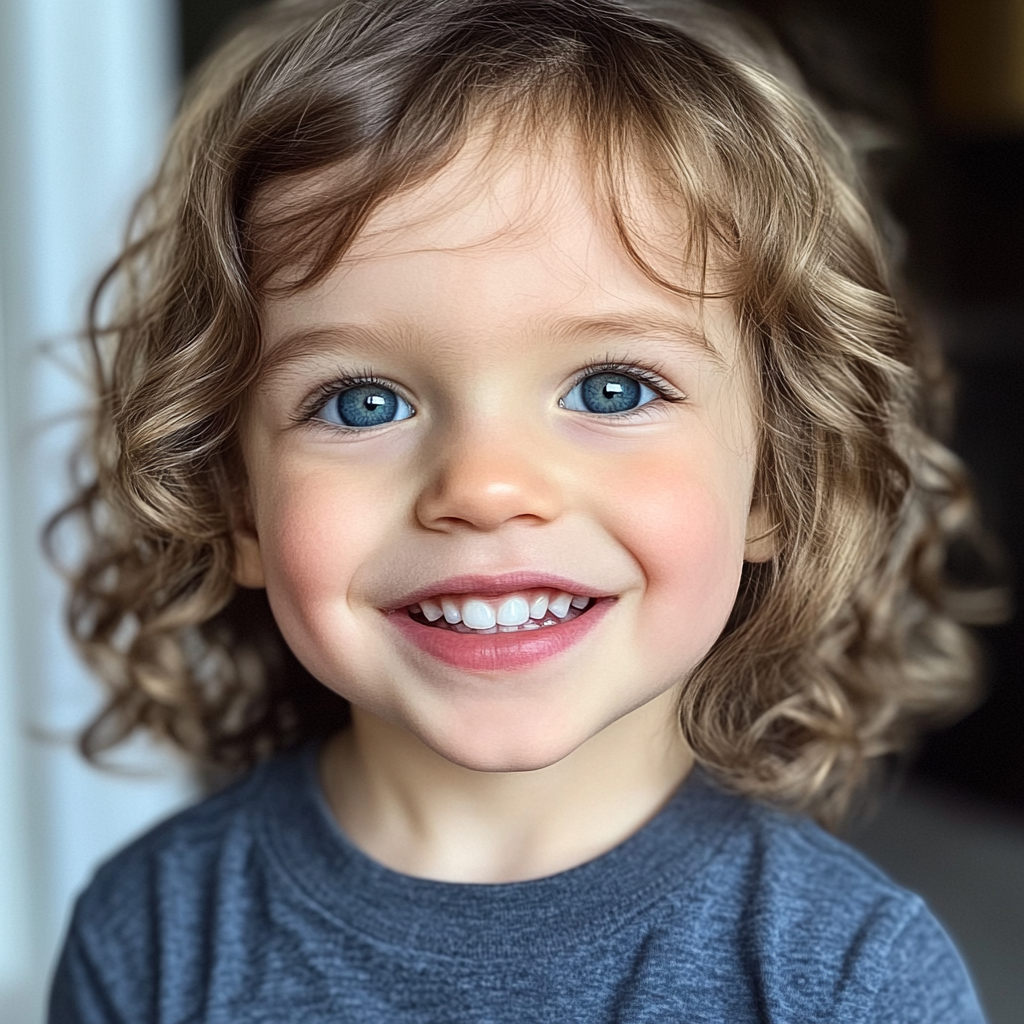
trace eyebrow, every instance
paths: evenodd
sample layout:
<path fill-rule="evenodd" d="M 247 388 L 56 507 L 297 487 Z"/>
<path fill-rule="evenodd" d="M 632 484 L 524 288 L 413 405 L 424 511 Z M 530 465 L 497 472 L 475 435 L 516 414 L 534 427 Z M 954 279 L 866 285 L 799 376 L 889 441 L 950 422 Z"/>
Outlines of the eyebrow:
<path fill-rule="evenodd" d="M 422 344 L 422 339 L 416 341 L 401 325 L 390 322 L 379 326 L 350 323 L 342 323 L 301 328 L 287 334 L 275 343 L 272 349 L 264 352 L 259 371 L 259 380 L 263 381 L 283 371 L 290 365 L 358 343 L 361 348 L 369 350 L 394 350 L 396 337 L 403 347 Z"/>
<path fill-rule="evenodd" d="M 395 347 L 420 348 L 426 339 L 400 322 L 387 322 L 377 325 L 342 323 L 300 329 L 283 336 L 264 357 L 258 374 L 261 381 L 280 373 L 292 364 L 355 344 L 366 350 L 394 351 Z M 573 342 L 589 338 L 594 340 L 616 337 L 637 340 L 660 338 L 699 350 L 723 365 L 723 358 L 701 329 L 679 318 L 648 310 L 588 316 L 564 317 L 537 325 L 537 329 L 548 334 L 556 341 Z"/>
<path fill-rule="evenodd" d="M 582 337 L 600 338 L 610 336 L 624 337 L 639 340 L 655 336 L 696 348 L 720 361 L 723 359 L 703 330 L 679 317 L 673 317 L 654 310 L 639 310 L 618 314 L 614 313 L 592 316 L 561 318 L 548 327 L 556 337 L 572 341 Z"/>

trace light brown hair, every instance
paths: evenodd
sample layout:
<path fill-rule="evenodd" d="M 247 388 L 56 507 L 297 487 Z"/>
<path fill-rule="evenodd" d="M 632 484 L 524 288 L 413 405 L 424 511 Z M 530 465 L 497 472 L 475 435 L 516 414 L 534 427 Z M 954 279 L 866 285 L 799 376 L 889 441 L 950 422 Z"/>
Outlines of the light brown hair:
<path fill-rule="evenodd" d="M 91 476 L 63 517 L 87 524 L 90 544 L 73 577 L 69 614 L 72 635 L 108 689 L 106 706 L 81 739 L 92 757 L 141 727 L 172 741 L 202 763 L 234 770 L 345 724 L 348 706 L 305 672 L 281 640 L 262 593 L 235 589 L 231 530 L 245 513 L 244 476 L 236 433 L 246 395 L 260 368 L 260 300 L 285 271 L 296 291 L 329 273 L 377 204 L 439 171 L 484 120 L 499 132 L 555 126 L 576 132 L 631 258 L 667 288 L 686 289 L 654 271 L 633 228 L 624 182 L 636 173 L 685 212 L 691 229 L 679 272 L 711 267 L 738 311 L 748 368 L 758 384 L 760 435 L 755 497 L 771 512 L 775 557 L 746 567 L 735 609 L 719 641 L 687 680 L 680 707 L 681 726 L 700 763 L 731 788 L 836 822 L 873 759 L 901 747 L 923 721 L 967 707 L 973 693 L 973 645 L 952 611 L 944 567 L 948 545 L 971 523 L 971 503 L 957 459 L 931 436 L 931 397 L 945 386 L 941 364 L 908 323 L 851 154 L 774 46 L 709 7 L 687 0 L 646 4 L 596 0 L 303 0 L 270 6 L 242 27 L 202 68 L 188 90 L 158 177 L 137 207 L 129 243 L 96 290 L 90 327 L 98 400 L 90 442 Z"/>

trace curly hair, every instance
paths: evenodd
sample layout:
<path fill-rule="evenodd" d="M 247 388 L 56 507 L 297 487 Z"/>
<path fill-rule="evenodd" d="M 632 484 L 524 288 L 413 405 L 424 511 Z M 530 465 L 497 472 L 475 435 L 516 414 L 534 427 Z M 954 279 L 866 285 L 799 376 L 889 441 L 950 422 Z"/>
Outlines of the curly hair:
<path fill-rule="evenodd" d="M 630 218 L 627 181 L 637 173 L 686 213 L 691 233 L 677 266 L 712 271 L 738 312 L 748 370 L 758 383 L 759 459 L 754 492 L 775 523 L 771 561 L 746 565 L 735 607 L 722 636 L 685 683 L 679 710 L 682 729 L 699 762 L 728 787 L 836 823 L 878 755 L 902 748 L 924 722 L 964 710 L 974 698 L 975 652 L 945 571 L 949 545 L 972 530 L 972 502 L 958 460 L 932 436 L 946 376 L 936 351 L 900 310 L 894 276 L 852 153 L 770 40 L 694 0 L 654 3 L 578 0 L 302 0 L 273 4 L 245 23 L 206 63 L 188 90 L 160 171 L 136 209 L 126 248 L 95 289 L 89 328 L 98 399 L 87 447 L 89 469 L 76 500 L 56 518 L 85 523 L 89 542 L 73 574 L 68 618 L 74 639 L 107 688 L 107 703 L 80 739 L 92 759 L 141 727 L 170 740 L 202 764 L 232 771 L 345 724 L 349 706 L 306 672 L 284 644 L 261 591 L 235 589 L 232 532 L 246 503 L 237 425 L 261 362 L 260 303 L 270 288 L 299 291 L 327 275 L 380 202 L 438 173 L 485 118 L 500 132 L 573 130 L 585 148 L 626 252 L 652 279 L 677 292 L 694 294 L 654 270 Z"/>

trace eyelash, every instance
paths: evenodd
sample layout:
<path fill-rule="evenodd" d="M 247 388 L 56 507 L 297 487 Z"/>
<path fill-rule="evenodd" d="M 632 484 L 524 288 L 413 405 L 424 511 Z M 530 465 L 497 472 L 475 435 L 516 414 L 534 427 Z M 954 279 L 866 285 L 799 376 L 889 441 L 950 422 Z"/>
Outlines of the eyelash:
<path fill-rule="evenodd" d="M 658 371 L 658 365 L 648 367 L 606 358 L 588 360 L 574 376 L 567 394 L 588 377 L 598 373 L 618 373 L 635 379 L 647 385 L 662 402 L 679 403 L 687 400 L 687 396 L 670 385 Z M 393 383 L 367 370 L 356 374 L 342 376 L 319 384 L 303 403 L 295 419 L 298 424 L 310 423 L 325 406 L 340 393 L 348 388 L 370 385 L 391 389 L 412 405 L 411 400 Z M 620 421 L 635 418 L 644 413 L 653 402 L 619 413 L 605 414 L 599 418 Z M 364 434 L 373 428 L 360 428 L 346 427 L 335 424 L 325 424 L 335 433 Z"/>
<path fill-rule="evenodd" d="M 368 370 L 352 375 L 345 375 L 322 383 L 305 399 L 294 421 L 300 424 L 312 422 L 319 412 L 325 408 L 330 401 L 343 391 L 350 388 L 366 385 L 376 386 L 392 390 L 408 402 L 408 398 L 393 382 L 377 376 Z M 369 428 L 350 428 L 335 424 L 325 424 L 334 432 L 367 434 Z"/>
<path fill-rule="evenodd" d="M 670 385 L 660 373 L 660 364 L 653 364 L 649 367 L 610 359 L 607 355 L 604 359 L 590 359 L 574 376 L 569 391 L 573 389 L 589 376 L 600 373 L 616 373 L 633 378 L 647 385 L 655 394 L 659 400 L 672 404 L 685 402 L 688 396 Z M 653 402 L 649 402 L 624 412 L 601 415 L 599 419 L 622 421 L 648 415 Z"/>

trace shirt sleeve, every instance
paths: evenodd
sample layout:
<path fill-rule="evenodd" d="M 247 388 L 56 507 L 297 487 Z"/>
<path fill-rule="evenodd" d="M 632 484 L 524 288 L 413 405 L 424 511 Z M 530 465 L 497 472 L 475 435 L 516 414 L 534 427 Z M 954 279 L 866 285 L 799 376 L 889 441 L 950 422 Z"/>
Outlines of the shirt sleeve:
<path fill-rule="evenodd" d="M 894 939 L 887 956 L 888 969 L 875 996 L 874 1010 L 870 1018 L 876 1024 L 985 1024 L 985 1017 L 966 967 L 951 939 L 923 903 Z"/>
<path fill-rule="evenodd" d="M 73 922 L 57 965 L 50 991 L 47 1024 L 128 1024 L 113 1004 L 111 997 Z"/>

